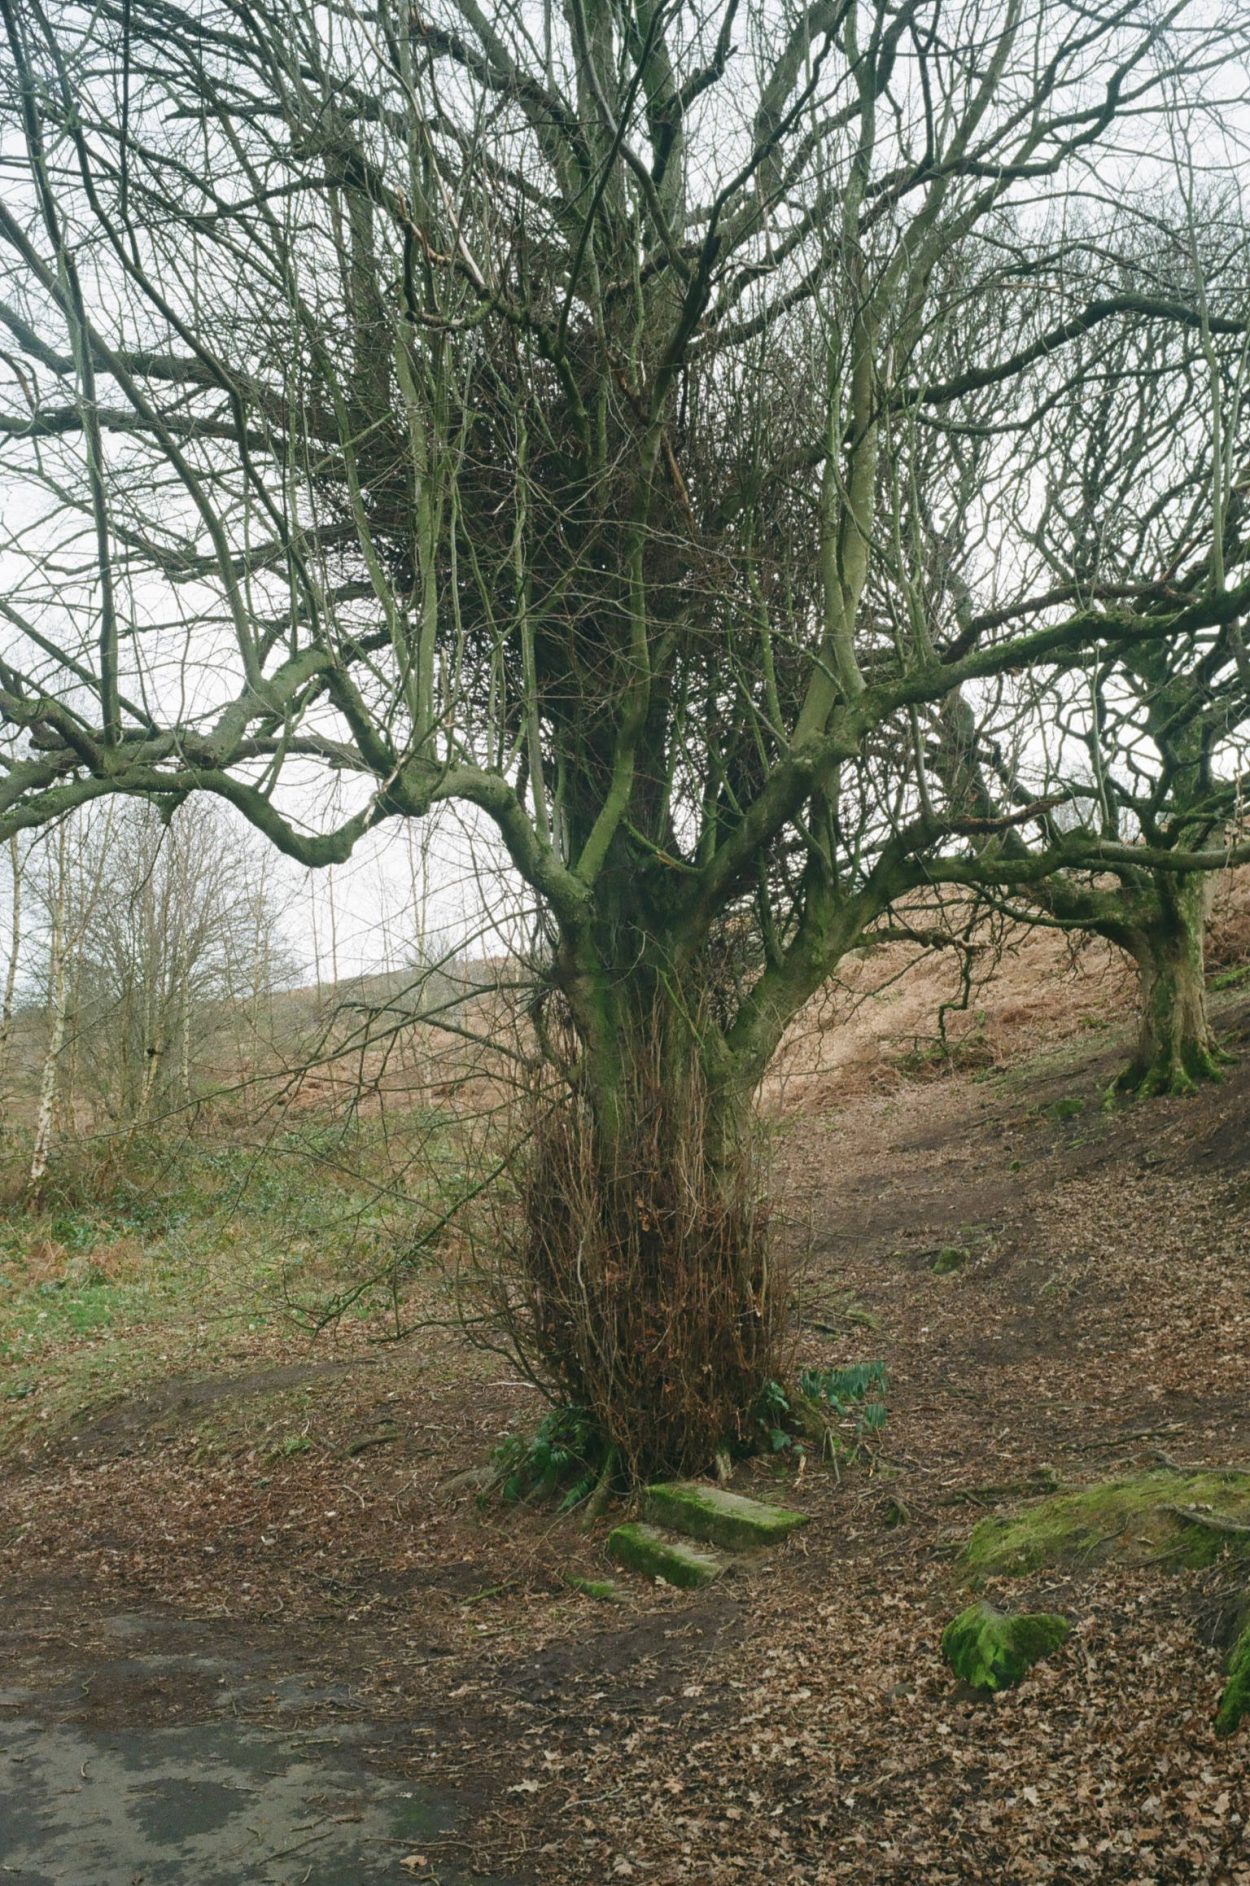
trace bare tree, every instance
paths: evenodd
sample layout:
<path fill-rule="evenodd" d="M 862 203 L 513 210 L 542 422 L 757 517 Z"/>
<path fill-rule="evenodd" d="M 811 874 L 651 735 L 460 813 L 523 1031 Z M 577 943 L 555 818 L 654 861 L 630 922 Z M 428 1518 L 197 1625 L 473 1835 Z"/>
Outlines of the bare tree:
<path fill-rule="evenodd" d="M 1232 622 L 1250 595 L 1200 569 L 1117 596 L 1021 593 L 943 648 L 913 612 L 899 631 L 870 607 L 870 577 L 908 560 L 895 502 L 921 437 L 960 434 L 962 406 L 997 388 L 1025 463 L 1034 460 L 1040 393 L 1079 339 L 1082 375 L 1128 322 L 1240 335 L 1246 313 L 1129 289 L 1091 295 L 1036 203 L 1102 163 L 1101 194 L 1124 199 L 1152 161 L 1162 105 L 1241 70 L 1245 19 L 1206 4 L 952 8 L 943 0 L 785 0 L 745 11 L 601 0 L 482 9 L 474 0 L 319 9 L 302 0 L 77 6 L 0 0 L 12 64 L 4 117 L 15 200 L 1 212 L 8 400 L 0 426 L 22 470 L 21 582 L 1 608 L 14 633 L 0 668 L 0 710 L 30 741 L 0 788 L 1 831 L 20 829 L 104 793 L 219 794 L 305 864 L 335 864 L 373 827 L 457 800 L 490 821 L 546 914 L 537 1032 L 564 1092 L 527 1178 L 520 1248 L 546 1379 L 623 1441 L 634 1468 L 696 1466 L 736 1432 L 773 1363 L 769 1262 L 740 1161 L 750 1096 L 788 1020 L 883 909 L 931 871 L 934 846 L 968 851 L 967 807 L 917 764 L 917 724 L 958 690 Z M 929 345 L 955 318 L 973 351 L 940 369 Z M 313 768 L 343 788 L 314 802 Z"/>
<path fill-rule="evenodd" d="M 1192 631 L 1136 637 L 1098 649 L 1064 672 L 1034 671 L 1005 689 L 954 694 L 925 717 L 926 762 L 989 832 L 975 862 L 946 863 L 947 873 L 987 888 L 1027 887 L 1028 903 L 1008 906 L 1018 916 L 1102 935 L 1138 965 L 1142 996 L 1138 1049 L 1116 1084 L 1119 1092 L 1183 1092 L 1218 1074 L 1222 1057 L 1207 1022 L 1203 966 L 1204 929 L 1216 870 L 1244 853 L 1244 794 L 1250 736 L 1250 674 L 1238 615 Z M 1035 430 L 1033 467 L 1013 449 L 1006 457 L 1016 489 L 1014 544 L 1033 567 L 1038 592 L 1117 599 L 1190 593 L 1200 583 L 1221 594 L 1250 561 L 1246 499 L 1250 436 L 1246 412 L 1247 336 L 1214 332 L 1204 317 L 1196 327 L 1129 326 L 1089 359 L 1077 340 Z M 1148 248 L 1128 246 L 1110 255 L 1104 233 L 1098 269 L 1113 268 L 1123 285 L 1210 309 L 1213 294 L 1231 306 L 1250 298 L 1250 238 L 1240 204 L 1231 190 L 1197 217 L 1188 202 L 1155 204 Z M 1004 416 L 986 410 L 954 476 L 948 460 L 927 468 L 925 514 L 953 513 L 922 600 L 955 643 L 976 633 L 975 589 L 997 574 L 978 567 L 978 522 Z M 995 817 L 1044 798 L 1052 802 L 1030 841 L 1019 827 L 993 833 Z M 1142 629 L 1161 605 L 1133 601 Z M 927 568 L 921 543 L 912 568 Z M 1082 252 L 1069 266 L 1090 267 Z"/>
<path fill-rule="evenodd" d="M 210 1062 L 231 1024 L 292 978 L 293 960 L 281 932 L 278 899 L 236 826 L 207 801 L 194 801 L 164 817 L 143 801 L 113 808 L 109 819 L 78 817 L 76 869 L 71 881 L 58 877 L 50 928 L 48 981 L 68 975 L 63 938 L 75 938 L 68 988 L 79 1077 L 110 1119 L 137 1124 L 188 1105 L 222 1077 Z"/>
<path fill-rule="evenodd" d="M 17 835 L 13 834 L 8 841 L 8 856 L 10 892 L 9 915 L 10 929 L 2 999 L 0 1003 L 0 1079 L 7 1075 L 18 976 L 22 953 L 23 935 L 22 925 L 23 913 L 22 892 L 26 860 Z"/>
<path fill-rule="evenodd" d="M 66 1091 L 67 1051 L 76 1045 L 70 1021 L 84 939 L 104 891 L 103 860 L 107 846 L 85 842 L 84 821 L 69 814 L 57 821 L 40 853 L 34 888 L 43 907 L 47 936 L 47 958 L 45 976 L 47 1028 L 34 1129 L 27 1193 L 36 1200 L 47 1176 L 60 1110 L 73 1101 Z M 98 824 L 106 831 L 112 825 L 117 808 L 108 806 Z"/>

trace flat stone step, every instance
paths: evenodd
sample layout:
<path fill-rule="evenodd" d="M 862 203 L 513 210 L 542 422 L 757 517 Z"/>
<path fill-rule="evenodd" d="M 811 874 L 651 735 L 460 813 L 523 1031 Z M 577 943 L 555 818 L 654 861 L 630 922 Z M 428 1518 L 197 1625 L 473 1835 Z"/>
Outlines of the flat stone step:
<path fill-rule="evenodd" d="M 780 1543 L 795 1529 L 809 1522 L 806 1513 L 767 1504 L 707 1484 L 695 1482 L 656 1483 L 645 1490 L 643 1509 L 644 1518 L 649 1524 L 736 1552 L 755 1550 Z"/>
<path fill-rule="evenodd" d="M 730 1561 L 719 1552 L 691 1545 L 685 1540 L 668 1535 L 658 1528 L 644 1522 L 629 1522 L 616 1528 L 608 1538 L 608 1550 L 616 1560 L 634 1570 L 684 1589 L 699 1588 L 712 1582 L 728 1568 Z"/>

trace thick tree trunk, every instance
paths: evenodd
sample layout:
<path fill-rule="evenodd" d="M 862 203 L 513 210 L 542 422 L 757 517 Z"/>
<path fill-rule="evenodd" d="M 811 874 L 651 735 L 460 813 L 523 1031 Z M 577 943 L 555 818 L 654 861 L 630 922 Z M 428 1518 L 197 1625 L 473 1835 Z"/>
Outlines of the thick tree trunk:
<path fill-rule="evenodd" d="M 521 1179 L 521 1223 L 510 1266 L 524 1288 L 512 1306 L 514 1341 L 563 1401 L 585 1409 L 635 1477 L 704 1471 L 721 1448 L 750 1446 L 754 1404 L 776 1370 L 782 1292 L 769 1257 L 766 1218 L 754 1154 L 750 1107 L 699 995 L 673 989 L 671 979 L 644 977 L 634 965 L 633 974 L 595 977 L 596 988 L 581 987 L 568 1045 L 570 1073 L 553 1105 L 550 1084 L 540 1102 Z"/>
<path fill-rule="evenodd" d="M 1126 942 L 1138 965 L 1141 995 L 1140 1037 L 1133 1061 L 1116 1082 L 1116 1091 L 1143 1096 L 1192 1093 L 1201 1081 L 1219 1080 L 1225 1057 L 1216 1044 L 1206 1015 L 1204 945 L 1209 889 L 1205 873 L 1169 877 L 1159 884 L 1158 920 L 1136 926 Z"/>

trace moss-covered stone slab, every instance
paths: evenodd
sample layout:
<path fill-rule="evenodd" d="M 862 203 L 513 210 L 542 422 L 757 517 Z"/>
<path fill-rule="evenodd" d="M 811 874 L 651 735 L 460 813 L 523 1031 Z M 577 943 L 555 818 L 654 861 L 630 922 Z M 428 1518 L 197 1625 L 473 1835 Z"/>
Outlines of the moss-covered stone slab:
<path fill-rule="evenodd" d="M 1250 1712 L 1250 1622 L 1241 1631 L 1230 1655 L 1227 1667 L 1228 1679 L 1221 1697 L 1214 1723 L 1215 1732 L 1221 1736 L 1230 1735 L 1237 1729 L 1245 1715 Z"/>
<path fill-rule="evenodd" d="M 711 1583 L 727 1569 L 729 1562 L 722 1554 L 695 1546 L 683 1539 L 673 1538 L 650 1524 L 631 1522 L 616 1528 L 608 1538 L 608 1550 L 615 1559 L 629 1568 L 683 1589 L 695 1589 Z"/>
<path fill-rule="evenodd" d="M 941 1639 L 941 1651 L 955 1674 L 975 1689 L 994 1693 L 1019 1683 L 1036 1662 L 1063 1643 L 1072 1628 L 1069 1621 L 1055 1614 L 1039 1613 L 1007 1614 L 982 1601 L 967 1608 L 947 1625 Z"/>
<path fill-rule="evenodd" d="M 792 1531 L 808 1522 L 807 1514 L 771 1505 L 698 1482 L 657 1483 L 645 1489 L 643 1515 L 651 1524 L 737 1552 L 756 1550 L 781 1543 Z"/>
<path fill-rule="evenodd" d="M 1076 1492 L 1063 1492 L 1025 1506 L 1010 1516 L 985 1518 L 975 1527 L 960 1555 L 960 1568 L 971 1581 L 993 1576 L 1022 1576 L 1048 1565 L 1092 1562 L 1113 1556 L 1130 1563 L 1182 1567 L 1204 1566 L 1226 1552 L 1250 1554 L 1250 1472 L 1229 1469 L 1189 1472 L 1165 1470 L 1099 1483 Z"/>

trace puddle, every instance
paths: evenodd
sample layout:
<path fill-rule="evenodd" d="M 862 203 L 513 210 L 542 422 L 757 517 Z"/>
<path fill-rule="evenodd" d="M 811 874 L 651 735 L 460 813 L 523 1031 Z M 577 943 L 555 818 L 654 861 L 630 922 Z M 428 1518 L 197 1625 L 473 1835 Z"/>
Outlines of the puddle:
<path fill-rule="evenodd" d="M 19 1886 L 267 1886 L 359 1886 L 424 1879 L 445 1886 L 506 1886 L 446 1866 L 437 1850 L 423 1867 L 401 1864 L 453 1829 L 457 1814 L 434 1795 L 391 1782 L 365 1766 L 356 1744 L 368 1734 L 357 1726 L 286 1733 L 231 1720 L 163 1727 L 89 1730 L 20 1716 L 0 1722 L 0 1880 Z"/>

